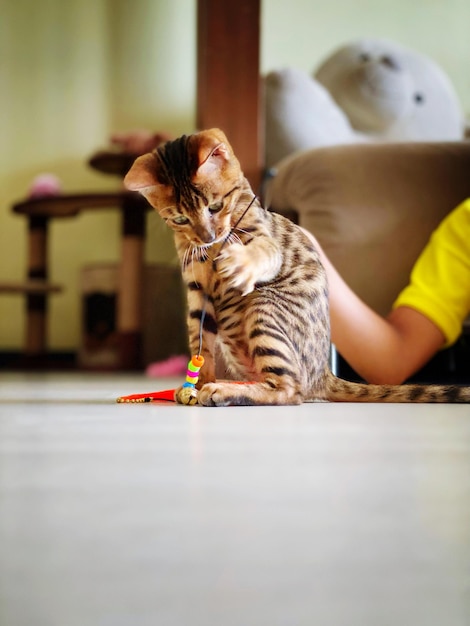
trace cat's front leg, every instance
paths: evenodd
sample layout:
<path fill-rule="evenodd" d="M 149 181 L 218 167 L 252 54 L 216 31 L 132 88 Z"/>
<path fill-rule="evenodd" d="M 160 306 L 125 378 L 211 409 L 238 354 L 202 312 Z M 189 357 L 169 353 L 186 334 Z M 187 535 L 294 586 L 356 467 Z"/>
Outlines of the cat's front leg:
<path fill-rule="evenodd" d="M 234 243 L 222 249 L 216 260 L 218 273 L 226 280 L 229 286 L 240 290 L 244 296 L 254 291 L 256 283 L 265 283 L 275 278 L 281 268 L 282 260 L 282 254 L 276 242 L 268 237 L 259 237 L 246 244 Z"/>

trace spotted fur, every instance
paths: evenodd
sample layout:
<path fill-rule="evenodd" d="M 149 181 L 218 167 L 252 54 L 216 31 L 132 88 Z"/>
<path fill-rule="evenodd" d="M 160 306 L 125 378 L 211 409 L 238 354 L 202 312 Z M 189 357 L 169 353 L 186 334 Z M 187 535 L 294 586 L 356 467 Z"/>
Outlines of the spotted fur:
<path fill-rule="evenodd" d="M 265 210 L 255 196 L 224 134 L 218 128 L 174 140 L 137 159 L 124 181 L 127 187 L 141 192 L 174 232 L 175 242 L 188 292 L 188 321 L 190 350 L 194 354 L 198 354 L 202 319 L 202 353 L 205 363 L 200 373 L 198 399 L 200 404 L 210 406 L 243 405 L 288 405 L 312 400 L 368 402 L 469 402 L 470 388 L 453 386 L 379 385 L 356 384 L 334 377 L 329 368 L 330 338 L 327 279 L 318 255 L 311 241 L 300 228 L 280 215 Z M 215 362 L 216 342 L 220 345 L 226 364 L 235 378 L 250 383 L 235 385 L 215 380 Z"/>

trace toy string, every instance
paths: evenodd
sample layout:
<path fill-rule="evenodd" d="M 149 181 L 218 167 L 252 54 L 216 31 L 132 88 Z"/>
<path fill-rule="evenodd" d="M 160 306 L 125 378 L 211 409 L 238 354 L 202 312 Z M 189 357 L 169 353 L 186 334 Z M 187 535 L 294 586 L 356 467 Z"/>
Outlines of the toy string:
<path fill-rule="evenodd" d="M 255 194 L 252 199 L 232 228 L 229 233 L 224 240 L 220 248 L 219 253 L 224 247 L 231 236 L 245 216 L 257 198 Z M 201 313 L 200 325 L 199 334 L 199 347 L 198 356 L 201 356 L 202 348 L 203 327 L 207 309 L 208 295 L 204 293 L 204 301 Z"/>
<path fill-rule="evenodd" d="M 200 321 L 199 336 L 199 345 L 198 356 L 201 356 L 202 348 L 203 327 L 206 314 L 207 304 L 208 298 L 207 294 L 204 294 L 204 301 L 202 309 Z"/>

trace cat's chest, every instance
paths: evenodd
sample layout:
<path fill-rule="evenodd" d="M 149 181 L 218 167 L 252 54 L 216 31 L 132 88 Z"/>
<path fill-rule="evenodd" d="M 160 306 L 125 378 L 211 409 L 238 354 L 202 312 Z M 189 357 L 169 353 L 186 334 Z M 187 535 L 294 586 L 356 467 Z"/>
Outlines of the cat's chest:
<path fill-rule="evenodd" d="M 212 295 L 215 290 L 219 289 L 223 282 L 217 270 L 217 258 L 220 252 L 221 246 L 220 244 L 203 249 L 193 248 L 185 246 L 178 249 L 182 270 L 183 278 L 187 285 L 196 284 L 200 288 L 208 295 Z"/>

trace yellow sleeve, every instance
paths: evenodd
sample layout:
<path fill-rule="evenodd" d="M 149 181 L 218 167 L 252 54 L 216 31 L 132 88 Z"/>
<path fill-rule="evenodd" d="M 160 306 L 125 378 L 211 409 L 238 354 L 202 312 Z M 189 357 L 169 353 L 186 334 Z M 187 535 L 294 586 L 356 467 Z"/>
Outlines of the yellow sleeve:
<path fill-rule="evenodd" d="M 392 308 L 407 306 L 420 312 L 437 325 L 446 336 L 446 347 L 454 343 L 462 332 L 462 325 L 470 310 L 470 199 L 467 199 L 447 216 L 435 231 L 417 261 L 412 271 L 409 285 L 400 293 Z"/>

